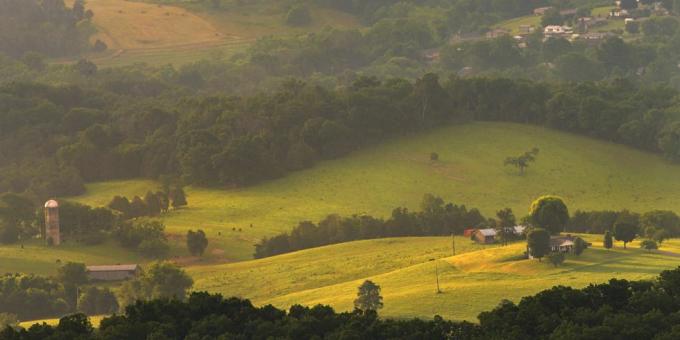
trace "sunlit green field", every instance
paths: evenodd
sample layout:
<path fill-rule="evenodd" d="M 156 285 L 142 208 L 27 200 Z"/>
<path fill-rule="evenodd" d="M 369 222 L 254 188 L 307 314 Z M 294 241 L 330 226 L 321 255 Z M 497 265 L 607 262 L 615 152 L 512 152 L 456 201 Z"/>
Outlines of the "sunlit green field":
<path fill-rule="evenodd" d="M 670 164 L 658 156 L 610 143 L 532 126 L 502 123 L 475 123 L 442 128 L 430 133 L 405 137 L 357 152 L 341 159 L 321 163 L 310 169 L 293 173 L 283 178 L 242 189 L 230 190 L 187 188 L 189 207 L 167 214 L 164 219 L 170 233 L 185 234 L 188 228 L 201 228 L 206 230 L 214 251 L 231 260 L 243 260 L 251 257 L 254 244 L 262 237 L 289 230 L 303 220 L 317 221 L 332 212 L 346 215 L 366 213 L 387 218 L 394 207 L 402 206 L 417 210 L 423 194 L 432 193 L 459 204 L 480 208 L 483 214 L 490 217 L 500 208 L 511 207 L 518 216 L 525 215 L 531 201 L 540 195 L 555 194 L 563 196 L 572 212 L 577 209 L 628 209 L 642 212 L 654 209 L 680 210 L 680 166 Z M 87 194 L 72 199 L 92 205 L 106 205 L 114 195 L 143 195 L 147 190 L 157 188 L 152 181 L 133 180 L 90 184 Z M 503 160 L 508 156 L 518 155 L 534 147 L 541 149 L 536 162 L 521 177 L 516 169 L 503 166 Z M 433 150 L 440 154 L 440 162 L 430 162 L 429 156 Z"/>
<path fill-rule="evenodd" d="M 193 267 L 188 270 L 196 281 L 195 289 L 251 298 L 257 304 L 273 304 L 284 309 L 294 304 L 313 305 L 318 303 L 331 305 L 340 310 L 351 310 L 358 286 L 368 278 L 381 286 L 384 305 L 381 315 L 389 317 L 431 317 L 437 314 L 450 319 L 475 321 L 478 313 L 494 308 L 503 298 L 517 302 L 520 298 L 557 285 L 583 287 L 589 284 L 606 282 L 613 277 L 629 279 L 651 279 L 663 270 L 677 267 L 680 263 L 680 242 L 670 242 L 662 250 L 678 252 L 674 255 L 649 253 L 639 249 L 637 243 L 631 244 L 626 251 L 617 243 L 615 249 L 608 250 L 601 248 L 601 235 L 585 237 L 594 245 L 580 256 L 569 255 L 563 266 L 554 267 L 546 261 L 520 259 L 526 245 L 523 241 L 505 247 L 489 246 L 480 250 L 469 240 L 462 238 L 456 240 L 460 256 L 451 256 L 451 239 L 447 237 L 435 238 L 411 238 L 362 241 L 320 248 L 259 260 L 217 266 Z M 436 294 L 436 268 L 438 272 L 442 294 Z"/>

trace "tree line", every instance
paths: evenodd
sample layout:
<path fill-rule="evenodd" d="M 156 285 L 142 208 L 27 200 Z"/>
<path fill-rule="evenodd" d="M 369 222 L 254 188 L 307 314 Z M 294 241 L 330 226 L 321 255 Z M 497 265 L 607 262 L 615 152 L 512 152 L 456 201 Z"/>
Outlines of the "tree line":
<path fill-rule="evenodd" d="M 90 49 L 88 38 L 95 28 L 87 22 L 94 16 L 92 11 L 85 8 L 85 0 L 76 0 L 71 7 L 66 6 L 63 0 L 0 0 L 0 52 L 15 57 L 23 57 L 25 62 L 31 66 L 40 68 L 44 66 L 38 54 L 54 57 L 76 55 Z"/>
<path fill-rule="evenodd" d="M 186 301 L 162 299 L 139 301 L 127 307 L 125 314 L 105 318 L 96 331 L 83 314 L 63 317 L 58 326 L 35 325 L 28 329 L 5 328 L 0 334 L 1 340 L 18 340 L 44 338 L 112 339 L 129 338 L 200 339 L 212 337 L 260 339 L 266 338 L 298 339 L 302 338 L 417 339 L 575 339 L 675 339 L 680 337 L 677 320 L 680 309 L 680 268 L 664 271 L 654 280 L 633 281 L 613 279 L 606 283 L 590 285 L 581 289 L 557 286 L 523 298 L 519 303 L 503 300 L 492 310 L 480 313 L 478 324 L 448 321 L 436 316 L 431 320 L 378 318 L 376 299 L 370 299 L 374 309 L 337 313 L 330 307 L 321 305 L 306 307 L 295 305 L 286 311 L 271 306 L 255 307 L 250 301 L 199 292 L 192 293 Z M 375 294 L 360 294 L 357 301 L 364 307 L 366 298 Z"/>
<path fill-rule="evenodd" d="M 670 160 L 680 160 L 680 125 L 675 108 L 676 91 L 666 87 L 641 85 L 624 79 L 607 82 L 558 85 L 497 78 L 464 79 L 455 77 L 442 81 L 434 74 L 428 74 L 413 82 L 402 79 L 381 80 L 363 76 L 348 86 L 331 90 L 296 80 L 290 80 L 276 91 L 245 97 L 218 95 L 186 95 L 174 100 L 168 97 L 172 90 L 159 92 L 157 97 L 133 98 L 96 87 L 58 86 L 18 83 L 0 88 L 4 109 L 0 111 L 0 168 L 4 175 L 0 180 L 0 191 L 25 192 L 31 196 L 44 198 L 83 192 L 83 182 L 134 177 L 158 178 L 169 176 L 182 179 L 183 183 L 206 186 L 243 186 L 284 175 L 288 172 L 309 167 L 319 160 L 340 157 L 352 151 L 393 137 L 431 129 L 437 126 L 472 121 L 501 121 L 535 124 L 612 141 L 663 154 Z"/>
<path fill-rule="evenodd" d="M 124 311 L 126 307 L 140 301 L 155 299 L 174 299 L 181 301 L 185 299 L 188 291 L 193 285 L 192 279 L 181 269 L 173 264 L 162 262 L 153 263 L 137 277 L 126 282 L 115 292 L 108 287 L 89 280 L 85 264 L 68 262 L 59 267 L 57 273 L 54 277 L 20 274 L 6 274 L 0 277 L 0 315 L 9 315 L 18 320 L 31 320 L 58 317 L 70 313 L 79 312 L 89 315 L 113 314 Z"/>
<path fill-rule="evenodd" d="M 476 208 L 469 209 L 464 205 L 456 205 L 452 203 L 445 203 L 443 199 L 427 193 L 423 198 L 420 212 L 412 212 L 405 208 L 397 208 L 393 210 L 391 217 L 385 220 L 366 215 L 357 215 L 349 217 L 343 217 L 336 215 L 330 215 L 317 224 L 307 221 L 301 222 L 288 233 L 284 233 L 268 238 L 263 238 L 255 247 L 254 258 L 262 258 L 304 249 L 345 242 L 368 239 L 392 237 L 421 236 L 436 236 L 458 234 L 462 234 L 465 229 L 473 226 L 484 225 L 488 222 Z"/>

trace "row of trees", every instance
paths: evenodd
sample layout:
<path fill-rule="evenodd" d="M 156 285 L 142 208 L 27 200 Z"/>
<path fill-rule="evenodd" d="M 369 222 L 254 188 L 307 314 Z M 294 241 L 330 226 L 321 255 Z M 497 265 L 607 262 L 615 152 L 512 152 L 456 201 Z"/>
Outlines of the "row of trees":
<path fill-rule="evenodd" d="M 138 195 L 131 200 L 124 196 L 115 196 L 107 206 L 109 209 L 120 212 L 124 219 L 132 219 L 145 216 L 149 216 L 153 217 L 168 211 L 170 206 L 176 209 L 188 205 L 186 195 L 182 187 L 176 187 L 168 192 L 160 191 L 156 192 L 148 191 L 142 200 Z"/>
<path fill-rule="evenodd" d="M 495 309 L 480 313 L 478 324 L 447 321 L 437 316 L 433 320 L 405 319 L 394 320 L 378 318 L 376 312 L 380 305 L 379 288 L 371 282 L 364 283 L 356 301 L 365 309 L 347 313 L 336 313 L 331 307 L 318 305 L 311 308 L 294 305 L 287 311 L 277 309 L 271 306 L 255 307 L 249 301 L 204 293 L 192 293 L 186 301 L 162 299 L 136 303 L 128 306 L 124 314 L 105 318 L 96 331 L 82 314 L 62 318 L 58 326 L 36 325 L 26 330 L 6 329 L 0 333 L 1 340 L 18 340 L 42 338 L 115 339 L 130 338 L 197 339 L 212 337 L 250 338 L 337 338 L 386 339 L 398 338 L 415 339 L 548 339 L 675 339 L 680 337 L 680 331 L 677 326 L 677 317 L 680 312 L 680 269 L 662 271 L 656 280 L 636 281 L 613 279 L 606 283 L 590 285 L 581 289 L 559 286 L 525 297 L 518 303 L 503 300 Z"/>
<path fill-rule="evenodd" d="M 32 275 L 8 274 L 0 278 L 0 315 L 13 315 L 16 320 L 30 320 L 57 317 L 77 311 L 89 315 L 113 314 L 125 310 L 125 307 L 141 300 L 168 298 L 179 300 L 185 299 L 188 291 L 194 283 L 191 279 L 182 269 L 172 264 L 161 262 L 152 264 L 143 274 L 133 280 L 125 282 L 116 295 L 107 287 L 98 287 L 96 282 L 89 282 L 85 265 L 81 263 L 73 263 L 69 262 L 60 267 L 55 277 L 44 277 Z"/>
<path fill-rule="evenodd" d="M 28 53 L 39 53 L 54 57 L 77 54 L 87 50 L 89 46 L 88 39 L 92 29 L 85 23 L 79 26 L 79 22 L 86 21 L 93 17 L 93 11 L 85 9 L 85 0 L 76 0 L 72 7 L 67 7 L 62 0 L 1 0 L 0 5 L 0 52 L 17 57 L 21 57 Z"/>
<path fill-rule="evenodd" d="M 465 228 L 482 224 L 488 222 L 476 208 L 469 209 L 463 205 L 457 205 L 450 203 L 445 203 L 441 198 L 427 193 L 423 198 L 420 212 L 411 212 L 405 208 L 398 208 L 394 209 L 390 218 L 385 220 L 365 215 L 346 217 L 341 217 L 337 215 L 330 215 L 317 224 L 307 221 L 302 222 L 289 233 L 283 233 L 270 238 L 264 238 L 256 245 L 255 258 L 261 258 L 304 249 L 332 244 L 357 240 L 391 237 L 418 236 L 430 236 L 458 234 L 462 234 Z"/>

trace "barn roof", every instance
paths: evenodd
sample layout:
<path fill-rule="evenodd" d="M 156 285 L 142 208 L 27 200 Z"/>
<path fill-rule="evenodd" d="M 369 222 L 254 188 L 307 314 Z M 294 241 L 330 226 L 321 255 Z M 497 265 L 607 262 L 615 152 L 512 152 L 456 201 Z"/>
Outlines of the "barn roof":
<path fill-rule="evenodd" d="M 92 272 L 100 272 L 123 271 L 134 271 L 138 269 L 140 265 L 136 264 L 128 264 L 124 265 L 107 265 L 91 266 L 87 266 L 87 271 Z"/>
<path fill-rule="evenodd" d="M 45 204 L 45 208 L 57 208 L 59 206 L 57 201 L 55 200 L 48 200 Z"/>
<path fill-rule="evenodd" d="M 494 229 L 489 228 L 487 229 L 479 229 L 478 231 L 484 236 L 495 236 L 496 234 L 496 230 Z"/>

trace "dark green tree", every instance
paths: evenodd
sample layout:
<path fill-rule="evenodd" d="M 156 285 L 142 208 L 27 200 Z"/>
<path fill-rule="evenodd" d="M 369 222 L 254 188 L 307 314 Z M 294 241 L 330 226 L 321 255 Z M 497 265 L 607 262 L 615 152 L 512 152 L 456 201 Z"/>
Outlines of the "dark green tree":
<path fill-rule="evenodd" d="M 199 229 L 195 233 L 193 230 L 189 230 L 186 237 L 187 241 L 187 247 L 190 253 L 195 256 L 203 256 L 204 252 L 208 245 L 208 240 L 204 231 Z"/>
<path fill-rule="evenodd" d="M 118 312 L 119 308 L 118 302 L 112 291 L 108 288 L 99 288 L 92 286 L 85 289 L 79 299 L 78 306 L 78 310 L 88 315 L 93 315 L 112 314 Z"/>
<path fill-rule="evenodd" d="M 627 243 L 632 241 L 636 238 L 638 231 L 638 227 L 633 224 L 625 222 L 620 222 L 614 225 L 614 236 L 617 241 L 622 241 L 624 244 L 624 249 L 626 249 Z"/>
<path fill-rule="evenodd" d="M 550 263 L 557 267 L 564 263 L 565 259 L 565 254 L 561 252 L 556 252 L 548 255 L 548 260 L 549 258 Z"/>
<path fill-rule="evenodd" d="M 517 167 L 520 171 L 520 175 L 524 174 L 525 169 L 529 167 L 530 163 L 535 161 L 536 156 L 538 155 L 539 149 L 534 147 L 531 151 L 528 151 L 521 155 L 517 157 L 508 157 L 504 162 L 505 166 L 510 165 Z"/>
<path fill-rule="evenodd" d="M 530 209 L 531 220 L 533 225 L 537 227 L 544 228 L 552 234 L 558 234 L 564 230 L 569 220 L 569 215 L 568 208 L 560 197 L 547 195 L 549 196 L 543 196 L 532 202 Z"/>
<path fill-rule="evenodd" d="M 151 216 L 156 216 L 160 214 L 161 210 L 161 206 L 160 201 L 156 194 L 150 191 L 148 191 L 145 196 L 144 198 L 144 202 L 146 206 L 147 210 L 147 214 Z"/>
<path fill-rule="evenodd" d="M 514 233 L 514 227 L 516 224 L 516 220 L 515 216 L 510 208 L 507 208 L 497 211 L 496 216 L 498 217 L 497 230 L 497 234 L 504 245 L 507 245 L 508 241 L 515 236 Z"/>
<path fill-rule="evenodd" d="M 575 255 L 581 255 L 586 248 L 587 248 L 587 244 L 586 243 L 582 238 L 578 237 L 579 238 L 576 238 L 574 242 L 574 246 L 573 250 Z"/>
<path fill-rule="evenodd" d="M 658 244 L 653 240 L 643 240 L 642 242 L 641 240 L 640 246 L 641 248 L 646 250 L 649 252 L 651 252 L 651 250 L 655 250 L 658 249 Z"/>
<path fill-rule="evenodd" d="M 530 232 L 527 236 L 527 247 L 528 255 L 539 259 L 539 263 L 543 257 L 550 253 L 550 233 L 544 229 L 536 228 Z"/>
<path fill-rule="evenodd" d="M 186 205 L 188 204 L 187 202 L 186 195 L 182 187 L 178 186 L 173 189 L 172 189 L 170 194 L 172 203 L 172 207 L 176 209 Z"/>
<path fill-rule="evenodd" d="M 613 246 L 613 241 L 612 234 L 610 231 L 606 231 L 604 235 L 603 243 L 603 247 L 607 249 L 611 249 Z"/>
<path fill-rule="evenodd" d="M 377 311 L 383 307 L 382 297 L 380 294 L 381 288 L 370 280 L 366 280 L 358 289 L 357 297 L 354 301 L 354 305 L 356 309 L 366 312 L 367 311 Z"/>

